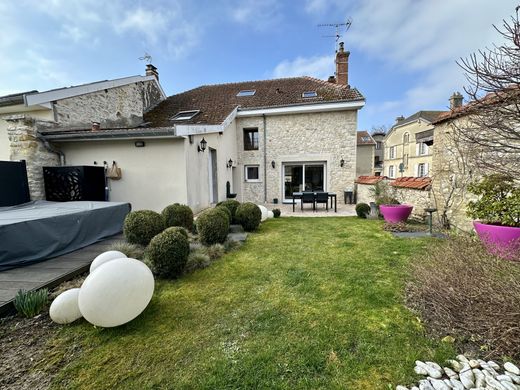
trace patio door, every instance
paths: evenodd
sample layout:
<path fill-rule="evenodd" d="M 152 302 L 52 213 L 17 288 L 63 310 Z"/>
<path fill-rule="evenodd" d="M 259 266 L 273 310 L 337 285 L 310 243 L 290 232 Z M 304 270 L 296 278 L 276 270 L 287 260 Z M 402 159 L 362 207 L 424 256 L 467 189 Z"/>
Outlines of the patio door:
<path fill-rule="evenodd" d="M 289 163 L 283 164 L 283 174 L 284 192 L 283 196 L 284 202 L 292 202 L 292 196 L 293 192 L 313 191 L 326 191 L 326 165 L 324 162 L 314 163 Z"/>

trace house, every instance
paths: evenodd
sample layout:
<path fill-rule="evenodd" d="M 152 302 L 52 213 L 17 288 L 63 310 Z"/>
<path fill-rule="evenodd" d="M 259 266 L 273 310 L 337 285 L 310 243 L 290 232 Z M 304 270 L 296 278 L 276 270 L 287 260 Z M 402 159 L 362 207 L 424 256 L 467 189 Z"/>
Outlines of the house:
<path fill-rule="evenodd" d="M 370 176 L 374 174 L 375 151 L 376 143 L 375 141 L 367 131 L 357 131 L 357 146 L 356 169 L 356 176 Z"/>
<path fill-rule="evenodd" d="M 406 118 L 402 116 L 398 117 L 395 124 L 386 135 L 384 139 L 384 174 L 390 178 L 405 177 L 424 177 L 429 175 L 429 171 L 432 163 L 432 153 L 428 145 L 429 141 L 423 142 L 423 138 L 427 138 L 428 132 L 433 132 L 433 127 L 432 122 L 444 111 L 419 111 Z"/>
<path fill-rule="evenodd" d="M 386 132 L 377 130 L 371 134 L 372 138 L 376 144 L 375 143 L 374 162 L 374 176 L 381 176 L 383 172 L 384 156 L 384 139 L 386 135 Z"/>

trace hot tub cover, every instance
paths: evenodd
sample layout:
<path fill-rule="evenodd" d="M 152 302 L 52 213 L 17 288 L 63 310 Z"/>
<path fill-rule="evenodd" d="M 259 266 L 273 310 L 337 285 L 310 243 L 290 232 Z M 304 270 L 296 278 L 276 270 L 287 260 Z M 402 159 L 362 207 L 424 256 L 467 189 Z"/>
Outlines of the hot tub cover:
<path fill-rule="evenodd" d="M 0 207 L 0 271 L 19 266 L 26 265 L 71 252 L 94 243 L 104 238 L 117 234 L 122 231 L 124 219 L 131 208 L 130 203 L 85 201 L 63 202 L 35 201 L 15 206 L 7 207 Z"/>

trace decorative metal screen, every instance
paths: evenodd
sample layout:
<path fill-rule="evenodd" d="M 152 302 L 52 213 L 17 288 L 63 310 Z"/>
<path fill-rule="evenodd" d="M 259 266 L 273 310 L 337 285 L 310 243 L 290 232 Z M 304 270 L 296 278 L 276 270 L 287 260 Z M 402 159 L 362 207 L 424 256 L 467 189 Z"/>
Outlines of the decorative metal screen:
<path fill-rule="evenodd" d="M 103 167 L 81 166 L 68 166 L 64 167 L 43 167 L 45 185 L 46 199 L 50 201 L 83 201 L 87 200 L 94 201 L 105 201 L 105 173 Z"/>

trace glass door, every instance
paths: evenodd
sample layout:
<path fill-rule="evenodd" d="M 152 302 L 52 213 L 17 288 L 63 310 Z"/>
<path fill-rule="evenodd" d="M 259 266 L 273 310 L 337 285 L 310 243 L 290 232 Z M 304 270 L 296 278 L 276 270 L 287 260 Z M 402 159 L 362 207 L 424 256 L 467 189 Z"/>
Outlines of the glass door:
<path fill-rule="evenodd" d="M 290 163 L 288 164 L 283 164 L 284 202 L 292 202 L 292 195 L 294 192 L 313 191 L 324 191 L 326 182 L 325 175 L 325 163 Z"/>
<path fill-rule="evenodd" d="M 303 165 L 284 165 L 284 200 L 288 200 L 292 199 L 293 192 L 299 192 L 303 191 Z"/>

